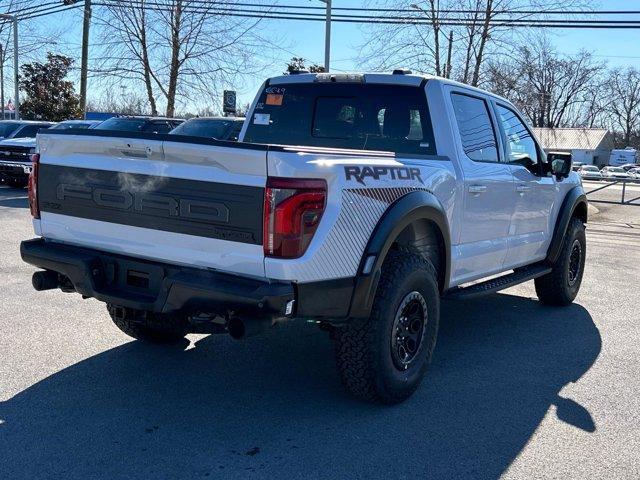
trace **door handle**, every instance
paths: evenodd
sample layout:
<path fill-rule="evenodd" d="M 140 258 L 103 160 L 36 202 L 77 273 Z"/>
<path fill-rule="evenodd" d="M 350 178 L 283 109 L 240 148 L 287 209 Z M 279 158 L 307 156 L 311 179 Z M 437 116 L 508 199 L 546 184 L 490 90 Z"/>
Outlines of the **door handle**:
<path fill-rule="evenodd" d="M 484 185 L 470 185 L 468 188 L 468 192 L 474 194 L 480 194 L 486 192 L 488 186 Z"/>
<path fill-rule="evenodd" d="M 524 193 L 531 190 L 531 187 L 525 184 L 520 184 L 516 186 L 516 191 L 520 193 Z"/>

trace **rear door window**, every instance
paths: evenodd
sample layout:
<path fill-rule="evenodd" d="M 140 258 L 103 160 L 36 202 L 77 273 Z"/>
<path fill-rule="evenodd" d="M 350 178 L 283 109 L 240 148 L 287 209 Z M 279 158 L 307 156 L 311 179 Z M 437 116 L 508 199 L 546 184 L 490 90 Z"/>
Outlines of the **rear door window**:
<path fill-rule="evenodd" d="M 326 83 L 298 84 L 268 87 L 261 94 L 247 128 L 244 138 L 246 142 L 356 149 L 361 150 L 379 150 L 407 154 L 434 155 L 436 151 L 426 97 L 423 88 L 411 86 L 350 83 Z"/>
<path fill-rule="evenodd" d="M 460 93 L 452 93 L 451 97 L 462 146 L 465 153 L 471 160 L 482 162 L 499 162 L 497 143 L 496 137 L 486 101 L 480 98 Z"/>

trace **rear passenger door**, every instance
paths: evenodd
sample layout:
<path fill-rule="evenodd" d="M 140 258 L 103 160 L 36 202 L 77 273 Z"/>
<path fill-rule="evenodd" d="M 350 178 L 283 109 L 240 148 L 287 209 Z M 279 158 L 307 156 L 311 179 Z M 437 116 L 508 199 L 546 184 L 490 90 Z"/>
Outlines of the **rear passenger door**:
<path fill-rule="evenodd" d="M 558 196 L 558 190 L 555 178 L 542 174 L 543 153 L 537 144 L 529 128 L 518 113 L 510 106 L 496 102 L 494 106 L 504 145 L 504 156 L 514 180 L 514 186 L 509 202 L 515 206 L 509 233 L 509 249 L 504 267 L 514 268 L 544 259 L 549 245 L 554 226 L 554 210 Z"/>
<path fill-rule="evenodd" d="M 514 188 L 512 174 L 508 165 L 501 160 L 499 150 L 498 133 L 492 109 L 488 99 L 474 92 L 470 93 L 464 90 L 451 89 L 450 96 L 454 114 L 453 127 L 457 130 L 459 158 L 463 177 L 464 199 L 459 242 L 454 251 L 456 258 L 454 263 L 453 280 L 458 284 L 502 271 L 508 248 L 508 237 L 511 218 L 513 213 L 512 194 Z"/>

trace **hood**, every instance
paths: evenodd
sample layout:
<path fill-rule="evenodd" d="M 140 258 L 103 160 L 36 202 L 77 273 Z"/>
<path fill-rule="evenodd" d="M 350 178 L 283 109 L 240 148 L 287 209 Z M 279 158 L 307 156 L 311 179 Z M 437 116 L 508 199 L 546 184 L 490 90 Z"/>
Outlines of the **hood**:
<path fill-rule="evenodd" d="M 4 146 L 9 146 L 32 147 L 36 146 L 36 137 L 27 137 L 25 138 L 21 138 L 9 139 L 0 141 L 0 150 Z"/>

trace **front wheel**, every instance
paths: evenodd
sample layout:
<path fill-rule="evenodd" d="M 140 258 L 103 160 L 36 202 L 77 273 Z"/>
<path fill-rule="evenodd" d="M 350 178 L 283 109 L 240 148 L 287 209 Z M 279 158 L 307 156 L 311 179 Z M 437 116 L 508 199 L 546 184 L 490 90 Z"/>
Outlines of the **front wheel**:
<path fill-rule="evenodd" d="M 580 288 L 583 276 L 586 254 L 586 239 L 584 222 L 577 218 L 573 218 L 568 226 L 561 252 L 551 272 L 535 280 L 535 288 L 539 299 L 543 304 L 562 306 L 570 305 L 576 297 Z"/>
<path fill-rule="evenodd" d="M 390 404 L 399 403 L 407 398 L 416 390 L 427 370 L 436 342 L 439 320 L 439 290 L 434 266 L 420 255 L 402 250 L 390 252 L 382 268 L 382 272 L 370 318 L 354 320 L 347 326 L 334 330 L 337 363 L 346 389 L 355 396 L 368 401 Z"/>

